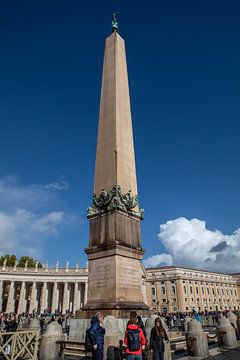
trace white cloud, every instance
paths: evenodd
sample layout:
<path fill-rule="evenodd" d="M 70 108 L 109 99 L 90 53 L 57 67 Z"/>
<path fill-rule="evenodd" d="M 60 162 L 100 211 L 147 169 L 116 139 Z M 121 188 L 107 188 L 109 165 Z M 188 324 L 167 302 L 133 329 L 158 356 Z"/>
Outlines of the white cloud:
<path fill-rule="evenodd" d="M 66 190 L 69 188 L 69 184 L 65 181 L 61 180 L 43 185 L 39 184 L 23 185 L 20 184 L 17 177 L 13 176 L 7 176 L 0 179 L 0 208 L 19 207 L 24 207 L 39 208 L 48 204 L 56 200 L 57 197 L 56 192 Z"/>
<path fill-rule="evenodd" d="M 57 235 L 59 225 L 61 225 L 64 221 L 65 216 L 63 212 L 53 212 L 42 216 L 34 214 L 31 212 L 24 209 L 18 209 L 12 212 L 0 212 L 0 244 L 1 254 L 10 253 L 35 256 L 40 257 L 42 248 L 43 241 L 50 236 Z"/>
<path fill-rule="evenodd" d="M 44 250 L 44 245 L 46 240 L 58 235 L 59 229 L 61 225 L 73 220 L 76 216 L 67 214 L 62 211 L 54 211 L 53 209 L 56 204 L 57 196 L 56 191 L 68 190 L 68 183 L 62 180 L 44 185 L 35 184 L 26 186 L 19 184 L 18 179 L 13 176 L 8 176 L 0 179 L 0 254 L 11 253 L 18 255 L 30 255 L 39 258 Z"/>
<path fill-rule="evenodd" d="M 155 267 L 161 265 L 172 265 L 172 263 L 173 259 L 171 255 L 167 254 L 162 254 L 158 255 L 155 255 L 151 257 L 150 257 L 144 261 L 145 268 L 146 267 Z"/>
<path fill-rule="evenodd" d="M 64 180 L 60 180 L 58 181 L 44 185 L 44 190 L 51 191 L 59 191 L 68 190 L 69 188 L 69 183 Z"/>
<path fill-rule="evenodd" d="M 145 260 L 144 264 L 148 266 L 156 266 L 163 263 L 184 266 L 223 272 L 240 272 L 240 229 L 237 229 L 232 235 L 224 235 L 221 231 L 215 230 L 210 230 L 206 228 L 206 222 L 198 219 L 193 219 L 189 220 L 183 217 L 181 217 L 174 220 L 170 220 L 160 226 L 159 239 L 167 252 L 163 254 L 153 256 Z"/>

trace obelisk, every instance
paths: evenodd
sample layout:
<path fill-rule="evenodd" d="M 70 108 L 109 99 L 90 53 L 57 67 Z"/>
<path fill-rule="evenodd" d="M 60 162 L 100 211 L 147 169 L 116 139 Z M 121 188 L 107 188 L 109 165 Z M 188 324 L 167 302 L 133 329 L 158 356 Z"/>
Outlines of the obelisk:
<path fill-rule="evenodd" d="M 104 59 L 97 145 L 94 186 L 93 205 L 88 210 L 88 218 L 90 222 L 90 235 L 89 246 L 85 251 L 88 256 L 89 275 L 88 292 L 88 301 L 84 308 L 87 318 L 99 311 L 121 318 L 129 316 L 129 311 L 136 310 L 140 314 L 147 313 L 148 307 L 143 301 L 141 289 L 142 279 L 141 259 L 144 253 L 141 243 L 141 232 L 140 223 L 143 217 L 143 210 L 139 209 L 132 125 L 130 103 L 125 47 L 124 41 L 118 33 L 116 17 L 113 18 L 113 33 L 106 39 Z"/>

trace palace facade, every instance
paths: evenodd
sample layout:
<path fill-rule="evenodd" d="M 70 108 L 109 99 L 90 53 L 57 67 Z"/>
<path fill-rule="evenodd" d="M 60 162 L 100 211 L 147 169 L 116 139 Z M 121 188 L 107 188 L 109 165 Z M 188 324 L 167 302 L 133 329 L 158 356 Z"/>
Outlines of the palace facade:
<path fill-rule="evenodd" d="M 184 312 L 192 311 L 194 309 L 197 311 L 209 311 L 240 310 L 240 274 L 226 274 L 188 268 L 173 266 L 167 266 L 163 267 L 146 269 L 146 278 L 147 302 L 152 310 L 162 312 L 175 312 L 179 311 Z"/>
<path fill-rule="evenodd" d="M 157 268 L 146 268 L 142 267 L 142 292 L 144 300 L 153 312 L 186 312 L 194 310 L 201 311 L 207 310 L 209 311 L 240 310 L 240 274 L 227 274 L 174 266 L 166 266 Z M 74 268 L 69 268 L 68 261 L 65 268 L 59 268 L 58 263 L 54 269 L 47 266 L 42 269 L 37 267 L 33 268 L 24 267 L 26 268 L 10 267 L 4 266 L 0 267 L 0 311 L 17 313 L 38 311 L 42 314 L 45 310 L 52 313 L 59 312 L 65 313 L 78 311 L 87 301 L 88 287 L 88 270 L 77 266 Z M 121 273 L 122 279 L 124 279 L 124 273 Z"/>

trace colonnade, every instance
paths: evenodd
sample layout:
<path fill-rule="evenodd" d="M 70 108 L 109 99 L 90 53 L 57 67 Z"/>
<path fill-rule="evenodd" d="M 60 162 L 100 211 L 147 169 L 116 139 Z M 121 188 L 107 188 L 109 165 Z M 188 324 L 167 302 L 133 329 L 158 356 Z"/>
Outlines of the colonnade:
<path fill-rule="evenodd" d="M 87 301 L 87 282 L 72 281 L 74 282 L 68 281 L 64 282 L 58 281 L 53 282 L 51 281 L 42 282 L 36 281 L 6 281 L 0 280 L 0 311 L 9 313 L 12 312 L 19 314 L 25 312 L 29 313 L 38 312 L 42 313 L 47 312 L 53 313 L 60 312 L 64 314 L 70 312 L 75 313 L 75 311 L 80 309 Z"/>

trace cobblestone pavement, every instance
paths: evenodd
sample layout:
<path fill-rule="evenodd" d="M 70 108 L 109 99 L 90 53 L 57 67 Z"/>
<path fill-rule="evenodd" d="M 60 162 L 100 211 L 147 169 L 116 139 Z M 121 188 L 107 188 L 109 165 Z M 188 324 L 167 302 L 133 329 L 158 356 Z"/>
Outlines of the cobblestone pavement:
<path fill-rule="evenodd" d="M 225 351 L 220 354 L 213 356 L 212 356 L 208 359 L 217 360 L 240 360 L 240 347 L 234 349 Z M 193 360 L 197 358 L 187 356 L 181 357 L 183 356 L 173 356 L 173 359 L 184 360 Z M 80 357 L 75 357 L 69 356 L 64 360 L 79 360 L 80 358 Z M 82 359 L 87 359 L 85 358 L 81 358 Z M 199 359 L 198 357 L 197 359 Z"/>
<path fill-rule="evenodd" d="M 233 349 L 222 353 L 222 354 L 217 355 L 212 358 L 215 360 L 240 360 L 240 347 Z"/>

